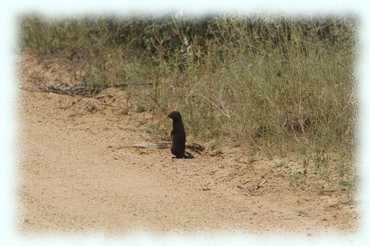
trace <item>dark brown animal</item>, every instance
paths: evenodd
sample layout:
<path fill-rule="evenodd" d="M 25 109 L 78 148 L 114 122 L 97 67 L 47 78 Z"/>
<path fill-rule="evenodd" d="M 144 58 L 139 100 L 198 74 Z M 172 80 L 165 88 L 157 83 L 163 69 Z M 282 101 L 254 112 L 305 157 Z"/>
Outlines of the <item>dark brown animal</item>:
<path fill-rule="evenodd" d="M 171 152 L 175 157 L 176 158 L 193 158 L 193 156 L 189 153 L 185 151 L 185 147 L 186 137 L 185 131 L 181 115 L 178 111 L 172 111 L 168 116 L 172 121 L 173 125 L 171 133 L 171 139 L 172 143 L 171 148 Z"/>

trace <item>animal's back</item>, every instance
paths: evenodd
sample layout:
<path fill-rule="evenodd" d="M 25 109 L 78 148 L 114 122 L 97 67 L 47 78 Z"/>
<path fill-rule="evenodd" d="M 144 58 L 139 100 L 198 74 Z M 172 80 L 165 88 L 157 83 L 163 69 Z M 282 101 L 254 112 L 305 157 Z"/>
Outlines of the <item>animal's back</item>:
<path fill-rule="evenodd" d="M 171 132 L 172 144 L 171 150 L 172 154 L 176 156 L 178 158 L 180 158 L 184 157 L 185 153 L 185 143 L 186 139 L 185 135 L 185 131 L 176 131 L 172 130 Z"/>

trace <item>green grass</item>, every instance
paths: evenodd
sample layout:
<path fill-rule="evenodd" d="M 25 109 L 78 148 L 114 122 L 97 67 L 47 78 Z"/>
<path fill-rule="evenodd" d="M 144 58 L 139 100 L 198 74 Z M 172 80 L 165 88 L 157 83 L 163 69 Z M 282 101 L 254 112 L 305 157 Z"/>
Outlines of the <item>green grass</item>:
<path fill-rule="evenodd" d="M 352 159 L 357 104 L 355 96 L 355 86 L 354 69 L 356 37 L 356 21 L 350 17 L 329 17 L 325 19 L 251 18 L 232 16 L 215 16 L 191 21 L 187 19 L 176 19 L 170 16 L 142 19 L 138 18 L 124 19 L 106 17 L 73 19 L 46 19 L 36 16 L 25 16 L 20 19 L 20 45 L 22 50 L 29 50 L 42 57 L 59 56 L 67 59 L 83 72 L 81 79 L 93 84 L 117 85 L 121 83 L 133 83 L 147 82 L 153 84 L 142 98 L 144 106 L 154 114 L 166 115 L 170 110 L 178 109 L 183 115 L 188 133 L 198 139 L 209 140 L 214 138 L 241 143 L 271 155 L 285 155 L 291 151 L 306 155 L 325 153 L 343 153 L 344 159 Z M 155 130 L 152 134 L 167 135 L 169 124 L 163 120 L 153 126 Z"/>

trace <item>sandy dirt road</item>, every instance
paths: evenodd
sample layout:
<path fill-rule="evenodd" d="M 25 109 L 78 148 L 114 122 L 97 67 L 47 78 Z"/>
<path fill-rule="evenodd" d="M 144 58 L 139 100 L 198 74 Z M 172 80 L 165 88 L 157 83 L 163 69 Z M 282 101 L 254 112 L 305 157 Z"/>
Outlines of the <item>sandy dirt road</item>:
<path fill-rule="evenodd" d="M 21 124 L 19 139 L 21 160 L 19 166 L 20 227 L 26 232 L 38 232 L 61 231 L 65 232 L 98 231 L 109 233 L 119 233 L 142 229 L 154 231 L 200 231 L 237 229 L 252 232 L 278 231 L 311 233 L 336 230 L 343 231 L 356 231 L 358 216 L 354 205 L 349 202 L 345 192 L 338 191 L 322 192 L 292 186 L 289 176 L 289 169 L 299 165 L 288 160 L 269 160 L 247 156 L 242 147 L 225 147 L 220 155 L 211 155 L 207 152 L 193 159 L 173 160 L 168 149 L 142 149 L 126 147 L 134 144 L 153 143 L 153 139 L 145 132 L 145 123 L 152 119 L 149 113 L 134 113 L 124 109 L 125 92 L 108 88 L 95 98 L 82 98 L 20 89 L 18 100 Z M 59 76 L 50 66 L 46 68 L 30 55 L 24 55 L 22 59 L 21 86 L 32 88 L 36 74 L 49 81 Z"/>

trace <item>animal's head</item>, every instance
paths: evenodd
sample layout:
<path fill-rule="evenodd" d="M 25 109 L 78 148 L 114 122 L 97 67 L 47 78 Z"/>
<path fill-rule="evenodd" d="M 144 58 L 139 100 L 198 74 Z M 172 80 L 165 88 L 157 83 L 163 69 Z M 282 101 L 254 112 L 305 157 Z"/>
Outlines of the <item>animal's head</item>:
<path fill-rule="evenodd" d="M 167 116 L 174 121 L 181 121 L 182 117 L 181 119 L 181 115 L 178 111 L 174 111 L 172 112 Z"/>

